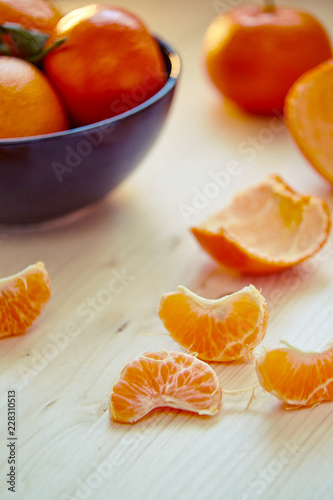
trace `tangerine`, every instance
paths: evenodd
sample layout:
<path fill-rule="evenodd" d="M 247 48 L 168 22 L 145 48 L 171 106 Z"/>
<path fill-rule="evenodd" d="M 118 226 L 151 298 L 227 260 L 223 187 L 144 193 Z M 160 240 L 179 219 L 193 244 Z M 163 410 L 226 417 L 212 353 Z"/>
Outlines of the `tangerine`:
<path fill-rule="evenodd" d="M 63 106 L 57 94 L 42 72 L 35 66 L 24 60 L 17 58 L 4 56 L 0 56 L 0 139 L 24 137 L 47 134 L 64 130 L 68 128 L 66 114 Z"/>
<path fill-rule="evenodd" d="M 26 269 L 16 274 L 0 280 L 0 337 L 14 336 L 24 334 L 41 313 L 50 298 L 51 292 L 51 287 L 49 277 L 43 262 L 37 262 L 36 264 L 28 266 Z"/>
<path fill-rule="evenodd" d="M 207 30 L 204 40 L 204 52 L 209 76 L 216 87 L 224 96 L 248 111 L 258 113 L 270 113 L 283 110 L 284 101 L 289 88 L 304 72 L 326 60 L 332 56 L 332 49 L 328 35 L 319 21 L 308 13 L 285 7 L 244 5 L 227 12 L 215 18 Z"/>
<path fill-rule="evenodd" d="M 219 410 L 222 397 L 222 391 L 220 383 L 214 370 L 206 363 L 189 354 L 178 352 L 158 351 L 160 352 L 147 352 L 137 358 L 126 365 L 112 388 L 109 404 L 111 419 L 120 422 L 132 423 L 142 418 L 152 410 L 161 407 L 170 407 L 195 412 L 201 415 L 215 415 Z"/>

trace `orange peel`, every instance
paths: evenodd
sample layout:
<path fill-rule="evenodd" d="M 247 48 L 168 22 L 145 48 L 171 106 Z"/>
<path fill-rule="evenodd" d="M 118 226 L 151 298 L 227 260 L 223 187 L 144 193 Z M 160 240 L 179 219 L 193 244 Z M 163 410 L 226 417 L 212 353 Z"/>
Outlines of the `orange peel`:
<path fill-rule="evenodd" d="M 212 216 L 200 225 L 190 229 L 201 246 L 219 263 L 237 270 L 245 274 L 262 275 L 281 271 L 301 263 L 318 252 L 327 240 L 330 231 L 331 223 L 330 211 L 326 203 L 318 197 L 301 195 L 292 190 L 279 176 L 273 175 L 266 178 L 263 182 L 236 195 L 230 205 Z"/>

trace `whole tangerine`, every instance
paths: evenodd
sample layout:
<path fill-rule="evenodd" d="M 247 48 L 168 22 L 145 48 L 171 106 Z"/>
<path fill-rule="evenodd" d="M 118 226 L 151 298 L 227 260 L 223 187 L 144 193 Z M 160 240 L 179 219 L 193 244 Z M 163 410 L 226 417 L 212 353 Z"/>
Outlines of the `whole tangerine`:
<path fill-rule="evenodd" d="M 68 128 L 66 114 L 63 106 L 57 94 L 41 71 L 35 66 L 24 60 L 12 57 L 0 56 L 0 139 L 25 137 L 46 134 L 64 130 Z"/>
<path fill-rule="evenodd" d="M 275 111 L 282 111 L 286 94 L 294 82 L 306 71 L 316 66 L 332 56 L 331 43 L 325 30 L 319 21 L 309 13 L 285 7 L 276 7 L 268 2 L 266 6 L 246 5 L 233 9 L 215 18 L 207 30 L 204 40 L 204 52 L 209 76 L 216 87 L 223 95 L 247 111 L 255 113 L 269 114 Z"/>
<path fill-rule="evenodd" d="M 66 39 L 64 44 L 46 55 L 44 69 L 64 99 L 74 125 L 83 125 L 93 123 L 114 116 L 131 109 L 153 96 L 166 83 L 166 69 L 162 53 L 157 42 L 150 34 L 145 26 L 137 17 L 123 9 L 93 4 L 75 10 L 62 18 L 56 27 L 55 36 Z"/>
<path fill-rule="evenodd" d="M 332 138 L 333 109 L 331 97 L 333 90 L 333 59 L 330 59 L 301 76 L 290 89 L 286 97 L 284 113 L 286 124 L 292 136 L 300 150 L 313 167 L 329 182 L 333 185 L 333 161 Z"/>
<path fill-rule="evenodd" d="M 17 23 L 27 28 L 37 29 L 46 33 L 51 33 L 62 16 L 58 9 L 49 0 L 2 0 L 0 3 L 0 24 L 6 22 Z"/>

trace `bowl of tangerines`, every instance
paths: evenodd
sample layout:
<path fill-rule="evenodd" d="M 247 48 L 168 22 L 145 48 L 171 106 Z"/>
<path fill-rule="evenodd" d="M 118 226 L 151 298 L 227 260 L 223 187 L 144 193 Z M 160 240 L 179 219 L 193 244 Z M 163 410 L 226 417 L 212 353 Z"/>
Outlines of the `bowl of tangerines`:
<path fill-rule="evenodd" d="M 18 224 L 44 221 L 65 215 L 95 202 L 112 190 L 134 169 L 150 148 L 164 124 L 173 96 L 180 70 L 180 59 L 174 49 L 160 39 L 153 37 L 140 19 L 128 11 L 110 6 L 93 4 L 82 7 L 62 16 L 55 6 L 43 0 L 28 3 L 17 0 L 0 2 L 0 222 Z"/>

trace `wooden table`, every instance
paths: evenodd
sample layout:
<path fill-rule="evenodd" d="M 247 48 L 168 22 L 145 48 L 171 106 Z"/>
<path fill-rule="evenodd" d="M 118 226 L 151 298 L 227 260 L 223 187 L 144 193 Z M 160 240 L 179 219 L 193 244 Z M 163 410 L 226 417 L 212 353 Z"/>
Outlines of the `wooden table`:
<path fill-rule="evenodd" d="M 274 397 L 260 391 L 247 411 L 248 395 L 224 396 L 222 411 L 214 418 L 205 418 L 183 412 L 167 410 L 152 414 L 133 426 L 110 423 L 108 399 L 113 382 L 126 363 L 145 350 L 176 349 L 176 344 L 166 335 L 149 335 L 165 332 L 157 314 L 160 295 L 183 284 L 207 297 L 215 298 L 251 283 L 262 289 L 270 307 L 270 320 L 265 345 L 275 347 L 282 338 L 305 349 L 314 348 L 332 338 L 333 296 L 333 241 L 316 257 L 292 271 L 264 278 L 245 278 L 218 268 L 201 250 L 188 232 L 188 226 L 200 221 L 229 201 L 235 191 L 256 183 L 270 173 L 278 173 L 297 190 L 321 196 L 333 207 L 330 187 L 307 163 L 295 147 L 280 118 L 250 118 L 227 110 L 207 80 L 200 60 L 201 40 L 207 26 L 217 12 L 240 2 L 194 0 L 190 1 L 123 0 L 118 3 L 140 14 L 154 31 L 176 45 L 182 54 L 183 74 L 170 117 L 155 147 L 131 177 L 85 216 L 46 228 L 2 229 L 0 243 L 0 276 L 10 275 L 39 260 L 45 261 L 52 282 L 53 294 L 51 301 L 35 325 L 24 337 L 1 340 L 1 499 L 38 500 L 116 499 L 129 500 L 242 500 L 273 499 L 332 500 L 333 404 L 292 412 L 284 411 Z M 6 444 L 7 390 L 17 391 L 17 445 L 18 473 L 16 494 L 9 492 L 5 483 L 8 470 Z M 214 365 L 224 388 L 235 389 L 254 384 L 256 379 L 252 364 Z M 292 4 L 311 10 L 333 30 L 333 12 L 329 1 L 294 0 Z M 224 179 L 217 191 L 210 187 L 214 173 Z M 64 11 L 82 4 L 74 1 L 59 3 Z M 112 278 L 117 285 L 111 294 L 106 291 Z M 238 167 L 230 174 L 227 167 L 232 160 Z"/>

